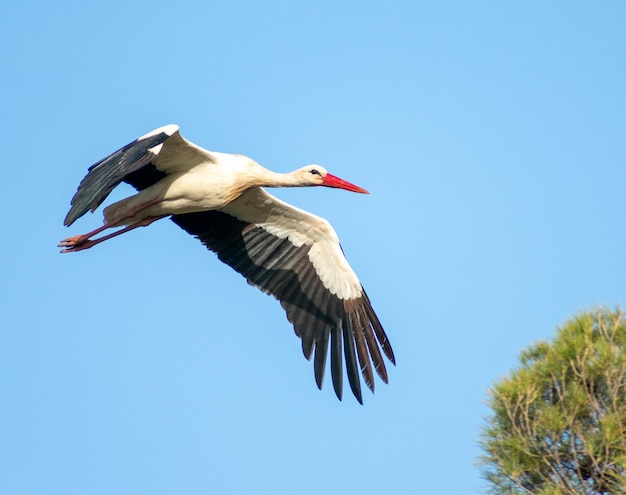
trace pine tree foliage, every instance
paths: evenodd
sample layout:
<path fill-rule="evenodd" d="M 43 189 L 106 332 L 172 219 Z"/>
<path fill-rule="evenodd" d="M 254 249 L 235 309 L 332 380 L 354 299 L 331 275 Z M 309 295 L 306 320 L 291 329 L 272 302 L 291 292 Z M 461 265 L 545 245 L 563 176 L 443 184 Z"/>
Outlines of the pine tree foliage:
<path fill-rule="evenodd" d="M 582 314 L 563 325 L 552 342 L 539 342 L 521 353 L 519 367 L 492 387 L 488 404 L 492 411 L 482 431 L 481 446 L 483 453 L 481 460 L 482 472 L 493 493 L 514 495 L 523 494 L 557 495 L 626 494 L 626 324 L 623 311 L 600 310 Z"/>

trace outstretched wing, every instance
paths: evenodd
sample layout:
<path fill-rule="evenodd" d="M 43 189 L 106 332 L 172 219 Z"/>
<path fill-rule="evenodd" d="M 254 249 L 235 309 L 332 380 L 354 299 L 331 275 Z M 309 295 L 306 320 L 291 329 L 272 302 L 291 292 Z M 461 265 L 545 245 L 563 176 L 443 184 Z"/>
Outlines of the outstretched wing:
<path fill-rule="evenodd" d="M 189 233 L 197 237 L 224 262 L 246 277 L 249 283 L 279 300 L 302 343 L 303 353 L 308 360 L 314 355 L 314 372 L 317 385 L 321 389 L 329 345 L 331 358 L 331 374 L 334 388 L 338 398 L 342 397 L 343 362 L 342 349 L 344 354 L 348 379 L 355 397 L 362 404 L 359 368 L 368 387 L 374 391 L 373 367 L 384 382 L 389 381 L 381 351 L 395 364 L 392 348 L 364 290 L 344 257 L 334 230 L 325 220 L 288 205 L 258 187 L 244 193 L 240 198 L 226 206 L 223 210 L 174 215 L 171 219 Z"/>
<path fill-rule="evenodd" d="M 128 183 L 140 190 L 150 186 L 162 179 L 165 175 L 174 171 L 183 171 L 203 162 L 215 160 L 209 152 L 187 141 L 180 135 L 178 125 L 168 125 L 157 129 L 141 137 L 118 150 L 90 167 L 87 174 L 81 182 L 76 193 L 71 200 L 71 207 L 64 221 L 64 225 L 69 226 L 78 218 L 85 214 L 88 210 L 95 211 L 114 188 L 122 182 Z"/>

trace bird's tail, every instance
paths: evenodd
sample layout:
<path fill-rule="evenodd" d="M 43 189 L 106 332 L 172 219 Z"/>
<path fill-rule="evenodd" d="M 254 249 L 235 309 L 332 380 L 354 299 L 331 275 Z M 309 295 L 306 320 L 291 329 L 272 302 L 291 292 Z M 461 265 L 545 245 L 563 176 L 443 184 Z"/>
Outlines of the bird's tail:
<path fill-rule="evenodd" d="M 128 217 L 125 213 L 128 209 L 126 206 L 126 204 L 130 198 L 123 200 L 119 201 L 108 206 L 103 210 L 104 219 L 105 223 L 111 223 L 115 222 L 119 219 L 120 223 L 117 225 L 128 225 L 130 222 L 124 217 Z"/>
<path fill-rule="evenodd" d="M 149 206 L 153 206 L 153 202 L 146 203 L 138 201 L 136 196 L 132 196 L 132 197 L 121 200 L 106 207 L 103 211 L 104 219 L 105 223 L 109 223 L 116 226 L 128 226 L 140 221 L 149 216 Z"/>

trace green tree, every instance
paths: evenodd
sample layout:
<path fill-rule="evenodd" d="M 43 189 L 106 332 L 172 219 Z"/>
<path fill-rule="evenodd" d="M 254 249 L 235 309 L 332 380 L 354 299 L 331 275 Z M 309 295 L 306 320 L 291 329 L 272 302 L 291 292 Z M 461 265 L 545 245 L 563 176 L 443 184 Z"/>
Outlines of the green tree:
<path fill-rule="evenodd" d="M 481 446 L 483 454 L 480 460 L 482 471 L 492 493 L 505 494 L 577 495 L 582 494 L 626 494 L 626 323 L 623 312 L 602 309 L 580 315 L 562 325 L 551 343 L 539 342 L 521 353 L 520 366 L 493 386 L 488 401 L 491 413 L 482 429 Z"/>

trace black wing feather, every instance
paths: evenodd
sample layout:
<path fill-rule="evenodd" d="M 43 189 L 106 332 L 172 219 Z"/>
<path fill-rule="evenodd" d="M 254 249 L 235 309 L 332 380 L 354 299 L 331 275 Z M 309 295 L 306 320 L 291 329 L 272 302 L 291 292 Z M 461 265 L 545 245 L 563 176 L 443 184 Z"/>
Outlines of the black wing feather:
<path fill-rule="evenodd" d="M 337 326 L 331 329 L 331 348 L 330 353 L 331 363 L 331 373 L 334 390 L 339 400 L 343 399 L 342 398 L 343 379 L 342 366 L 342 321 L 339 319 Z"/>
<path fill-rule="evenodd" d="M 371 364 L 366 345 L 363 328 L 363 323 L 360 316 L 360 312 L 356 311 L 354 316 L 357 320 L 357 324 L 353 326 L 355 341 L 359 363 L 361 370 L 361 372 L 368 387 L 373 393 L 374 389 L 374 379 Z"/>
<path fill-rule="evenodd" d="M 295 332 L 302 340 L 303 353 L 308 360 L 314 355 L 314 374 L 318 388 L 322 386 L 328 351 L 330 346 L 330 364 L 333 386 L 338 397 L 342 398 L 343 378 L 342 364 L 345 355 L 347 376 L 352 390 L 358 401 L 362 403 L 359 370 L 363 373 L 367 386 L 373 391 L 373 376 L 370 361 L 383 380 L 388 381 L 382 355 L 377 344 L 377 339 L 387 356 L 394 361 L 390 345 L 365 293 L 362 298 L 344 302 L 326 289 L 312 266 L 308 257 L 310 245 L 295 246 L 291 241 L 274 236 L 258 225 L 240 220 L 222 211 L 206 211 L 171 216 L 172 220 L 190 234 L 196 237 L 209 249 L 217 253 L 219 259 L 243 275 L 250 284 L 277 298 L 286 312 L 288 320 L 293 324 Z"/>
<path fill-rule="evenodd" d="M 321 330 L 316 333 L 315 343 L 314 372 L 317 386 L 321 391 L 322 387 L 328 351 L 328 346 L 330 327 L 325 325 Z"/>
<path fill-rule="evenodd" d="M 354 335 L 355 331 L 353 327 L 352 314 L 348 314 L 342 326 L 343 330 L 344 351 L 345 355 L 347 375 L 350 386 L 354 395 L 361 404 L 363 403 L 359 376 L 359 367 L 356 360 L 355 350 Z"/>

